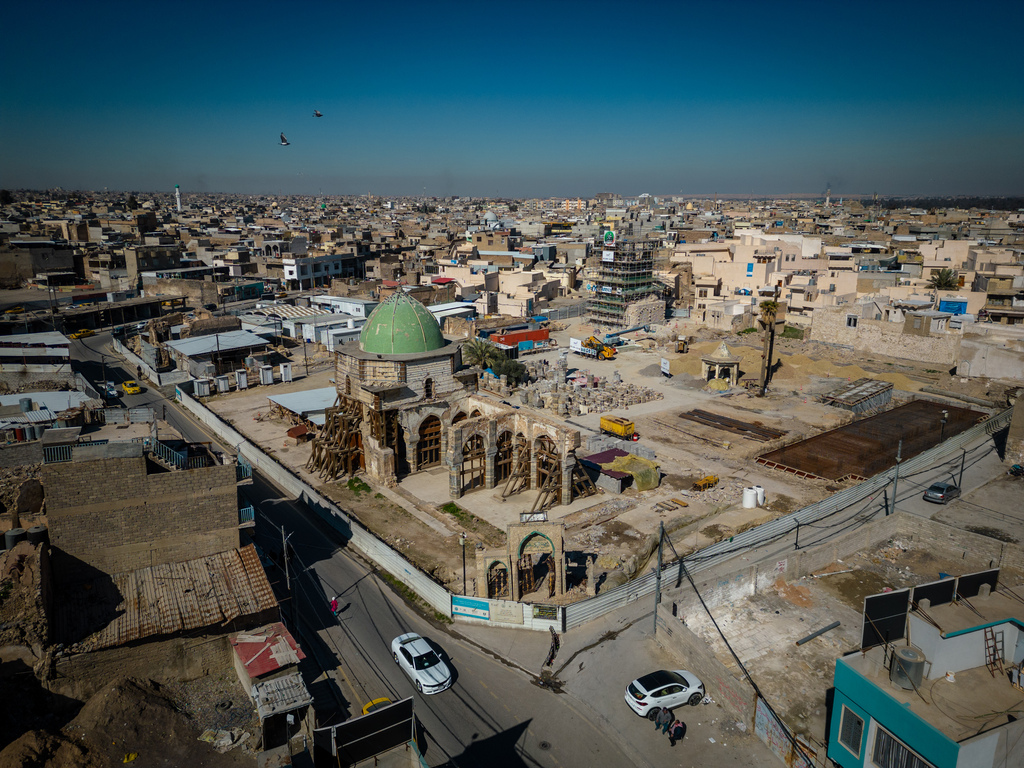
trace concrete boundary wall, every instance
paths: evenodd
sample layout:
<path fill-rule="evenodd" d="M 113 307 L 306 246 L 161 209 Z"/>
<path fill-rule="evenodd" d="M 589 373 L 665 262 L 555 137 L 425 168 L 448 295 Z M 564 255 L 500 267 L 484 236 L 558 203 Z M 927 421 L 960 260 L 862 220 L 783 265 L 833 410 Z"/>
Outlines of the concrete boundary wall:
<path fill-rule="evenodd" d="M 662 579 L 680 580 L 683 566 L 692 574 L 711 569 L 742 553 L 762 544 L 794 534 L 800 526 L 825 519 L 842 509 L 881 493 L 892 481 L 896 467 L 795 512 L 748 530 L 663 567 Z M 656 574 L 652 572 L 592 598 L 565 606 L 565 627 L 567 631 L 584 624 L 622 606 L 651 594 L 655 590 Z M 898 468 L 902 476 L 906 476 L 952 454 L 973 441 L 987 435 L 992 435 L 1009 425 L 1013 409 L 1009 408 L 901 464 Z"/>
<path fill-rule="evenodd" d="M 654 638 L 658 644 L 685 661 L 686 669 L 695 673 L 705 685 L 706 694 L 751 728 L 754 721 L 756 698 L 754 689 L 738 670 L 734 671 L 722 664 L 707 643 L 692 632 L 663 605 L 657 607 L 657 633 Z M 685 718 L 686 707 L 680 710 Z"/>
<path fill-rule="evenodd" d="M 871 550 L 895 539 L 954 557 L 960 556 L 962 564 L 955 576 L 1000 567 L 1024 568 L 1024 548 L 903 512 L 896 512 L 863 525 L 825 544 L 786 554 L 783 559 L 775 558 L 760 561 L 732 571 L 714 570 L 702 574 L 695 582 L 705 603 L 712 609 L 748 598 L 771 587 L 779 577 L 792 581 L 809 575 L 863 550 Z M 676 604 L 678 615 L 704 611 L 703 607 L 685 580 L 677 589 L 674 583 L 663 589 L 663 599 Z"/>
<path fill-rule="evenodd" d="M 250 443 L 247 439 L 200 403 L 176 387 L 176 398 L 190 413 L 228 444 L 254 468 L 301 501 L 340 534 L 363 555 L 409 587 L 433 608 L 446 616 L 451 616 L 451 595 L 446 589 L 429 578 L 403 557 L 354 521 L 332 502 L 317 492 L 308 484 Z"/>
<path fill-rule="evenodd" d="M 553 608 L 557 611 L 555 618 L 534 617 L 533 604 L 471 596 L 452 595 L 452 617 L 456 622 L 510 628 L 522 628 L 543 631 L 553 629 L 557 632 L 563 631 L 564 610 L 557 606 L 544 606 L 544 608 Z"/>

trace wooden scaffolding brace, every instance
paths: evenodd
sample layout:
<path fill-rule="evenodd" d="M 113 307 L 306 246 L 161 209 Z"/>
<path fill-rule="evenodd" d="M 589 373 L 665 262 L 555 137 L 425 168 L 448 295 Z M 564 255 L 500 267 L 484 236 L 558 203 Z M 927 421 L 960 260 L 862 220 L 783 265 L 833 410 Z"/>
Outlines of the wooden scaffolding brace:
<path fill-rule="evenodd" d="M 531 456 L 528 445 L 525 440 L 517 438 L 513 447 L 514 458 L 512 464 L 512 469 L 502 492 L 503 499 L 530 488 Z"/>
<path fill-rule="evenodd" d="M 325 410 L 325 423 L 312 442 L 310 458 L 306 466 L 307 470 L 317 473 L 321 480 L 333 481 L 342 474 L 354 475 L 361 467 L 362 449 L 362 438 L 360 428 L 362 420 L 362 408 L 359 401 L 338 394 L 334 406 Z"/>

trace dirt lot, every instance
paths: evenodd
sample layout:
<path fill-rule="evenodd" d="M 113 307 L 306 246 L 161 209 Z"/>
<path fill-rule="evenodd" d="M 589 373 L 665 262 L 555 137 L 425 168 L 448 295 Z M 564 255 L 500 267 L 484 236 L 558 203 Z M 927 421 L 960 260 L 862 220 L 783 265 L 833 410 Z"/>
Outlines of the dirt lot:
<path fill-rule="evenodd" d="M 700 378 L 700 356 L 713 351 L 724 338 L 733 354 L 742 357 L 743 374 L 757 376 L 762 346 L 758 334 L 730 336 L 663 325 L 654 336 L 648 350 L 635 345 L 622 348 L 614 361 L 595 361 L 571 355 L 570 364 L 604 377 L 616 370 L 623 379 L 660 391 L 664 399 L 623 408 L 622 415 L 634 420 L 643 444 L 655 450 L 663 477 L 660 487 L 640 493 L 630 488 L 619 497 L 604 494 L 549 511 L 551 520 L 565 520 L 568 549 L 598 558 L 605 585 L 619 582 L 629 570 L 629 558 L 640 553 L 663 522 L 679 554 L 697 549 L 830 495 L 845 485 L 801 478 L 754 464 L 751 459 L 774 448 L 852 421 L 851 413 L 819 404 L 815 398 L 856 377 L 868 375 L 892 382 L 901 398 L 929 384 L 978 396 L 1002 397 L 1004 388 L 962 382 L 934 369 L 878 356 L 866 359 L 849 351 L 790 339 L 778 339 L 781 364 L 768 397 L 759 398 L 738 387 L 724 393 L 706 390 Z M 284 436 L 296 419 L 274 411 L 266 396 L 331 386 L 332 370 L 324 369 L 290 383 L 212 397 L 210 407 L 423 568 L 456 589 L 455 572 L 461 569 L 460 531 L 489 546 L 502 544 L 505 527 L 523 511 L 491 489 L 475 492 L 449 505 L 444 469 L 408 476 L 397 489 L 373 488 L 357 493 L 344 480 L 326 484 L 303 470 L 310 454 L 309 443 L 296 444 Z M 679 414 L 697 408 L 786 432 L 783 438 L 764 443 L 679 418 Z M 563 322 L 564 329 L 553 333 L 559 347 L 528 358 L 555 360 L 572 338 L 591 334 L 594 328 Z M 765 488 L 766 506 L 752 510 L 741 507 L 743 488 L 755 485 Z M 584 445 L 589 432 L 599 433 L 599 412 L 569 417 L 570 426 L 582 426 Z M 667 351 L 668 342 L 677 332 L 698 336 L 687 355 Z M 692 492 L 693 481 L 706 475 L 718 475 L 720 483 L 706 492 Z M 661 375 L 660 357 L 669 358 L 674 374 L 670 379 Z M 510 502 L 531 504 L 526 493 Z"/>
<path fill-rule="evenodd" d="M 860 647 L 863 601 L 866 596 L 938 580 L 940 573 L 963 574 L 961 558 L 917 548 L 910 542 L 895 538 L 873 552 L 863 552 L 835 562 L 813 575 L 788 583 L 779 579 L 771 589 L 739 602 L 711 608 L 716 620 L 753 678 L 776 710 L 797 732 L 821 744 L 825 741 L 825 692 L 832 686 L 836 657 Z M 706 640 L 727 667 L 736 668 L 732 658 L 706 614 L 684 617 L 688 627 Z M 837 620 L 842 625 L 799 647 L 796 641 Z M 1024 583 L 1024 573 L 1003 568 L 999 582 L 1014 585 Z"/>

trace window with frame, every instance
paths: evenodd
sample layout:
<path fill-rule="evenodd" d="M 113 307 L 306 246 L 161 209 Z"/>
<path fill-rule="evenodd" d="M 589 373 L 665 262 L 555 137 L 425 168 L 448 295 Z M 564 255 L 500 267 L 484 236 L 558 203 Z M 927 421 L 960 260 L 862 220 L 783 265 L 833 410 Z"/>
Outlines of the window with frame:
<path fill-rule="evenodd" d="M 854 315 L 848 315 L 846 319 L 846 323 L 847 327 L 856 328 L 858 324 L 858 317 Z"/>
<path fill-rule="evenodd" d="M 931 764 L 923 760 L 883 728 L 879 727 L 876 730 L 872 760 L 880 768 L 935 768 Z"/>
<path fill-rule="evenodd" d="M 863 719 L 844 705 L 842 709 L 842 717 L 840 725 L 839 741 L 856 756 L 860 756 L 863 733 L 864 723 Z"/>

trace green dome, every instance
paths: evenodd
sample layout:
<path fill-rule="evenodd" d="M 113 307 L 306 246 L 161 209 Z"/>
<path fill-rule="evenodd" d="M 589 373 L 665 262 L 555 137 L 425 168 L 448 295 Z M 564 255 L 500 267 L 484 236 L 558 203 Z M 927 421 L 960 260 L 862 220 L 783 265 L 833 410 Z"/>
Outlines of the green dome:
<path fill-rule="evenodd" d="M 370 315 L 360 334 L 359 341 L 360 347 L 364 352 L 389 355 L 422 353 L 442 348 L 445 344 L 438 322 L 425 306 L 402 291 L 397 291 L 374 309 Z"/>

